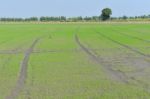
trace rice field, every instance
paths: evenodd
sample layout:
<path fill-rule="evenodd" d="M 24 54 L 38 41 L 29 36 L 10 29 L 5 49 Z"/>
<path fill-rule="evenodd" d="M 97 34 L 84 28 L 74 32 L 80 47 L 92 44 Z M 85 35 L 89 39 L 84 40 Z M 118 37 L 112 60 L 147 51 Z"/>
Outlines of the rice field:
<path fill-rule="evenodd" d="M 20 23 L 12 24 L 0 24 L 0 99 L 149 99 L 150 95 L 150 27 L 150 23 L 140 24 L 135 23 L 131 24 L 125 23 L 100 24 L 96 23 L 64 23 L 60 24 L 56 23 L 41 24 L 27 23 L 28 24 Z"/>

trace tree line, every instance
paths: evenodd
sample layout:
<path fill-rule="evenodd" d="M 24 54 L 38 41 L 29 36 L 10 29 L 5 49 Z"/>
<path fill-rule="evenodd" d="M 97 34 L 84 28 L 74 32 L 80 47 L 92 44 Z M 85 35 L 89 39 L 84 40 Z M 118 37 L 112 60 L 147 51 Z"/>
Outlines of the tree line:
<path fill-rule="evenodd" d="M 68 18 L 64 16 L 56 17 L 50 16 L 52 17 L 45 16 L 41 16 L 43 17 L 38 18 L 40 17 L 36 17 L 24 18 L 0 18 L 0 21 L 3 22 L 24 22 L 33 21 L 48 22 L 52 21 L 65 22 L 71 22 L 86 21 L 99 21 L 100 19 L 100 17 L 99 16 L 85 17 L 80 16 L 78 17 L 70 17 Z"/>
<path fill-rule="evenodd" d="M 82 16 L 77 17 L 73 17 L 67 18 L 64 16 L 62 17 L 43 17 L 37 18 L 39 17 L 24 18 L 0 18 L 0 21 L 3 22 L 31 22 L 29 21 L 33 22 L 31 21 L 36 22 L 34 21 L 39 22 L 37 21 L 42 22 L 94 22 L 105 21 L 106 19 L 104 18 L 103 20 L 102 17 L 98 16 L 86 17 L 80 17 Z M 108 20 L 112 21 L 115 20 L 113 21 L 118 20 L 135 20 L 142 19 L 140 20 L 145 19 L 149 19 L 150 21 L 150 15 L 141 15 L 143 16 L 127 17 L 129 16 L 115 17 L 110 17 Z"/>
<path fill-rule="evenodd" d="M 37 18 L 39 17 L 24 18 L 0 18 L 0 21 L 3 22 L 31 22 L 29 21 L 33 22 L 31 21 L 36 22 L 34 21 L 39 22 L 37 21 L 42 22 L 96 22 L 103 21 L 107 20 L 104 18 L 103 20 L 102 17 L 98 16 L 86 17 L 80 17 L 82 16 L 76 17 L 67 18 L 64 16 L 62 17 L 43 17 Z M 145 15 L 141 16 L 129 17 L 128 16 L 116 17 L 110 17 L 110 19 L 107 19 L 111 21 L 112 19 L 112 21 L 115 20 L 113 21 L 118 20 L 133 20 L 142 19 L 140 20 L 145 19 L 150 19 L 150 15 Z"/>
<path fill-rule="evenodd" d="M 150 15 L 146 15 L 136 16 L 125 16 L 125 15 L 121 17 L 112 17 L 109 19 L 114 20 L 129 20 L 127 19 L 131 20 L 144 19 L 150 19 Z"/>
<path fill-rule="evenodd" d="M 31 21 L 35 22 L 33 21 L 42 22 L 94 22 L 105 21 L 109 20 L 111 21 L 115 20 L 113 21 L 118 20 L 133 20 L 146 19 L 150 20 L 150 15 L 135 16 L 133 17 L 125 16 L 125 15 L 121 17 L 111 17 L 112 13 L 112 10 L 109 8 L 105 8 L 100 12 L 102 13 L 98 16 L 93 16 L 89 17 L 89 16 L 84 17 L 80 16 L 76 17 L 68 17 L 70 18 L 63 16 L 56 17 L 52 16 L 46 16 L 38 17 L 22 18 L 0 18 L 0 21 L 3 22 L 31 22 L 29 21 L 33 22 Z"/>

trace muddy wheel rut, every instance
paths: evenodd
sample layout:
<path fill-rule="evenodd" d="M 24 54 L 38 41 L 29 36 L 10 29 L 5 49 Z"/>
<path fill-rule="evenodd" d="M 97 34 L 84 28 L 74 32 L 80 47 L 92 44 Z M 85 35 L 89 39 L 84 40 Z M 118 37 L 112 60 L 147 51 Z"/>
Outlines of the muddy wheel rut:
<path fill-rule="evenodd" d="M 145 58 L 149 58 L 150 60 L 150 55 L 146 55 L 146 54 L 140 51 L 135 48 L 129 46 L 121 43 L 105 35 L 101 33 L 98 32 L 96 33 L 103 37 L 115 43 L 116 44 L 117 44 L 123 47 L 132 51 L 145 57 Z"/>
<path fill-rule="evenodd" d="M 135 39 L 148 43 L 150 43 L 150 41 L 148 40 L 147 40 L 134 36 L 124 33 L 120 32 L 116 30 L 112 29 L 112 30 L 121 35 L 124 36 L 134 39 Z"/>
<path fill-rule="evenodd" d="M 150 60 L 150 55 L 148 55 L 142 52 L 135 48 L 133 48 L 127 45 L 121 43 L 105 35 L 101 33 L 96 32 L 96 33 L 105 38 L 116 44 L 117 44 L 133 52 L 142 56 L 140 60 L 139 58 L 138 61 L 134 62 L 134 60 L 133 59 L 135 58 L 130 59 L 125 59 L 132 62 L 129 63 L 133 62 L 135 63 L 131 63 L 137 66 L 138 64 L 138 68 L 140 66 L 141 67 L 145 67 L 142 69 L 141 68 L 137 71 L 142 72 L 141 70 L 144 70 L 146 68 L 150 67 L 150 62 L 149 58 Z M 138 72 L 136 71 L 135 71 L 136 73 Z M 128 63 L 127 61 L 126 63 Z"/>
<path fill-rule="evenodd" d="M 22 89 L 23 89 L 27 76 L 28 60 L 29 62 L 30 55 L 32 52 L 35 46 L 38 42 L 40 39 L 39 38 L 35 40 L 32 44 L 29 49 L 27 49 L 25 53 L 24 58 L 21 63 L 20 66 L 20 71 L 16 85 L 11 91 L 9 95 L 5 97 L 7 98 L 4 99 L 16 99 L 16 98 L 19 94 Z"/>
<path fill-rule="evenodd" d="M 120 71 L 115 71 L 111 68 L 111 64 L 106 63 L 108 64 L 106 64 L 103 60 L 105 59 L 96 56 L 93 52 L 94 51 L 92 51 L 88 48 L 85 47 L 80 41 L 77 35 L 75 33 L 75 40 L 76 42 L 83 51 L 91 58 L 96 62 L 101 65 L 103 66 L 103 70 L 108 74 L 110 74 L 108 75 L 112 77 L 110 78 L 117 80 L 121 82 L 128 83 L 127 79 L 129 78 L 122 72 Z"/>
<path fill-rule="evenodd" d="M 95 32 L 97 33 L 101 36 L 109 40 L 114 43 L 119 45 L 135 53 L 141 55 L 141 56 L 144 60 L 146 63 L 146 64 L 141 63 L 143 64 L 140 63 L 141 67 L 142 66 L 144 67 L 141 69 L 139 69 L 133 72 L 131 72 L 131 75 L 133 73 L 133 75 L 129 77 L 130 79 L 136 82 L 137 82 L 138 86 L 142 86 L 144 89 L 144 91 L 148 93 L 149 94 L 150 94 L 150 90 L 149 92 L 150 87 L 148 83 L 144 82 L 141 80 L 137 80 L 134 75 L 136 74 L 137 76 L 145 74 L 143 75 L 150 75 L 148 73 L 144 73 L 144 70 L 150 67 L 150 63 L 149 58 L 150 60 L 150 55 L 148 55 L 140 51 L 136 48 L 134 48 L 122 43 L 115 40 L 99 32 Z M 146 41 L 144 42 L 149 42 L 147 41 Z M 142 41 L 144 41 L 143 39 Z"/>
<path fill-rule="evenodd" d="M 85 45 L 81 43 L 77 35 L 75 35 L 75 40 L 79 47 L 93 60 L 97 63 L 101 65 L 103 69 L 108 75 L 112 80 L 116 80 L 126 84 L 128 84 L 136 86 L 141 86 L 145 92 L 149 94 L 149 85 L 141 80 L 137 80 L 134 76 L 134 75 L 129 76 L 127 75 L 125 74 L 127 73 L 120 70 L 113 70 L 112 68 L 114 65 L 112 62 L 105 62 L 105 59 L 103 57 L 99 56 L 96 55 L 98 54 L 86 47 L 85 46 Z M 137 83 L 135 84 L 134 84 L 131 82 L 129 81 L 133 81 Z M 115 63 L 115 65 L 118 65 L 118 64 Z M 133 71 L 136 72 L 137 74 L 137 71 Z M 142 72 L 144 71 L 139 71 Z M 107 61 L 109 61 L 108 59 Z"/>

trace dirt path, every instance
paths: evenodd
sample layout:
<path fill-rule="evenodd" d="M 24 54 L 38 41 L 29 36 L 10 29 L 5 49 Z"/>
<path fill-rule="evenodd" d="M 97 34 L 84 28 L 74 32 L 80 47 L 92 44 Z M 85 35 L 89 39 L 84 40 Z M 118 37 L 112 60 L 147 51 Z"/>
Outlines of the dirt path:
<path fill-rule="evenodd" d="M 16 98 L 19 94 L 22 89 L 23 89 L 27 76 L 27 71 L 28 63 L 30 56 L 30 55 L 32 52 L 35 46 L 38 42 L 40 39 L 36 39 L 32 44 L 30 48 L 25 52 L 24 59 L 23 59 L 21 64 L 20 67 L 21 68 L 20 71 L 19 75 L 18 80 L 14 89 L 13 88 L 10 94 L 11 95 L 6 96 L 6 98 L 4 99 L 16 99 Z"/>

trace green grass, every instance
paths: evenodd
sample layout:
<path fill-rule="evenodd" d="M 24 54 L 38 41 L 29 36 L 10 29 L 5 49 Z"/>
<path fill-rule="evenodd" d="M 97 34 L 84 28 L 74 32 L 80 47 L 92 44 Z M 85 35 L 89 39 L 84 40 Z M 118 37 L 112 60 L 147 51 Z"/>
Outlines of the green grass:
<path fill-rule="evenodd" d="M 129 83 L 125 83 L 112 78 L 110 74 L 105 71 L 102 64 L 96 62 L 88 55 L 82 50 L 75 40 L 75 33 L 77 34 L 82 44 L 86 47 L 92 50 L 97 56 L 107 60 L 105 64 L 114 64 L 111 66 L 113 70 L 124 72 L 127 77 L 133 76 L 129 72 L 133 72 L 138 69 L 136 66 L 132 66 L 138 61 L 134 61 L 133 63 L 124 63 L 124 59 L 131 58 L 131 62 L 135 59 L 135 60 L 139 60 L 145 63 L 150 64 L 150 58 L 143 56 L 138 53 L 111 41 L 110 39 L 114 40 L 131 48 L 135 49 L 139 51 L 145 55 L 150 55 L 150 43 L 143 40 L 149 40 L 150 40 L 150 24 L 91 24 L 77 24 L 70 23 L 66 24 L 5 24 L 1 24 L 0 29 L 0 52 L 7 52 L 11 50 L 19 51 L 21 53 L 11 54 L 0 54 L 0 99 L 4 99 L 9 94 L 16 84 L 20 69 L 20 64 L 24 57 L 24 53 L 31 45 L 36 38 L 41 38 L 33 50 L 37 51 L 41 51 L 41 53 L 32 53 L 28 65 L 28 70 L 27 77 L 24 88 L 22 90 L 19 94 L 17 99 L 148 99 L 150 96 L 149 89 L 150 85 L 149 80 L 149 74 L 150 68 L 146 67 L 142 72 L 148 75 L 141 75 L 135 76 L 136 80 L 128 79 Z M 105 36 L 111 38 L 109 39 L 104 37 L 100 34 L 106 35 Z M 133 36 L 142 39 L 142 40 L 132 38 Z M 119 33 L 123 33 L 129 35 L 129 36 L 122 35 Z M 138 79 L 141 83 L 137 82 Z"/>

